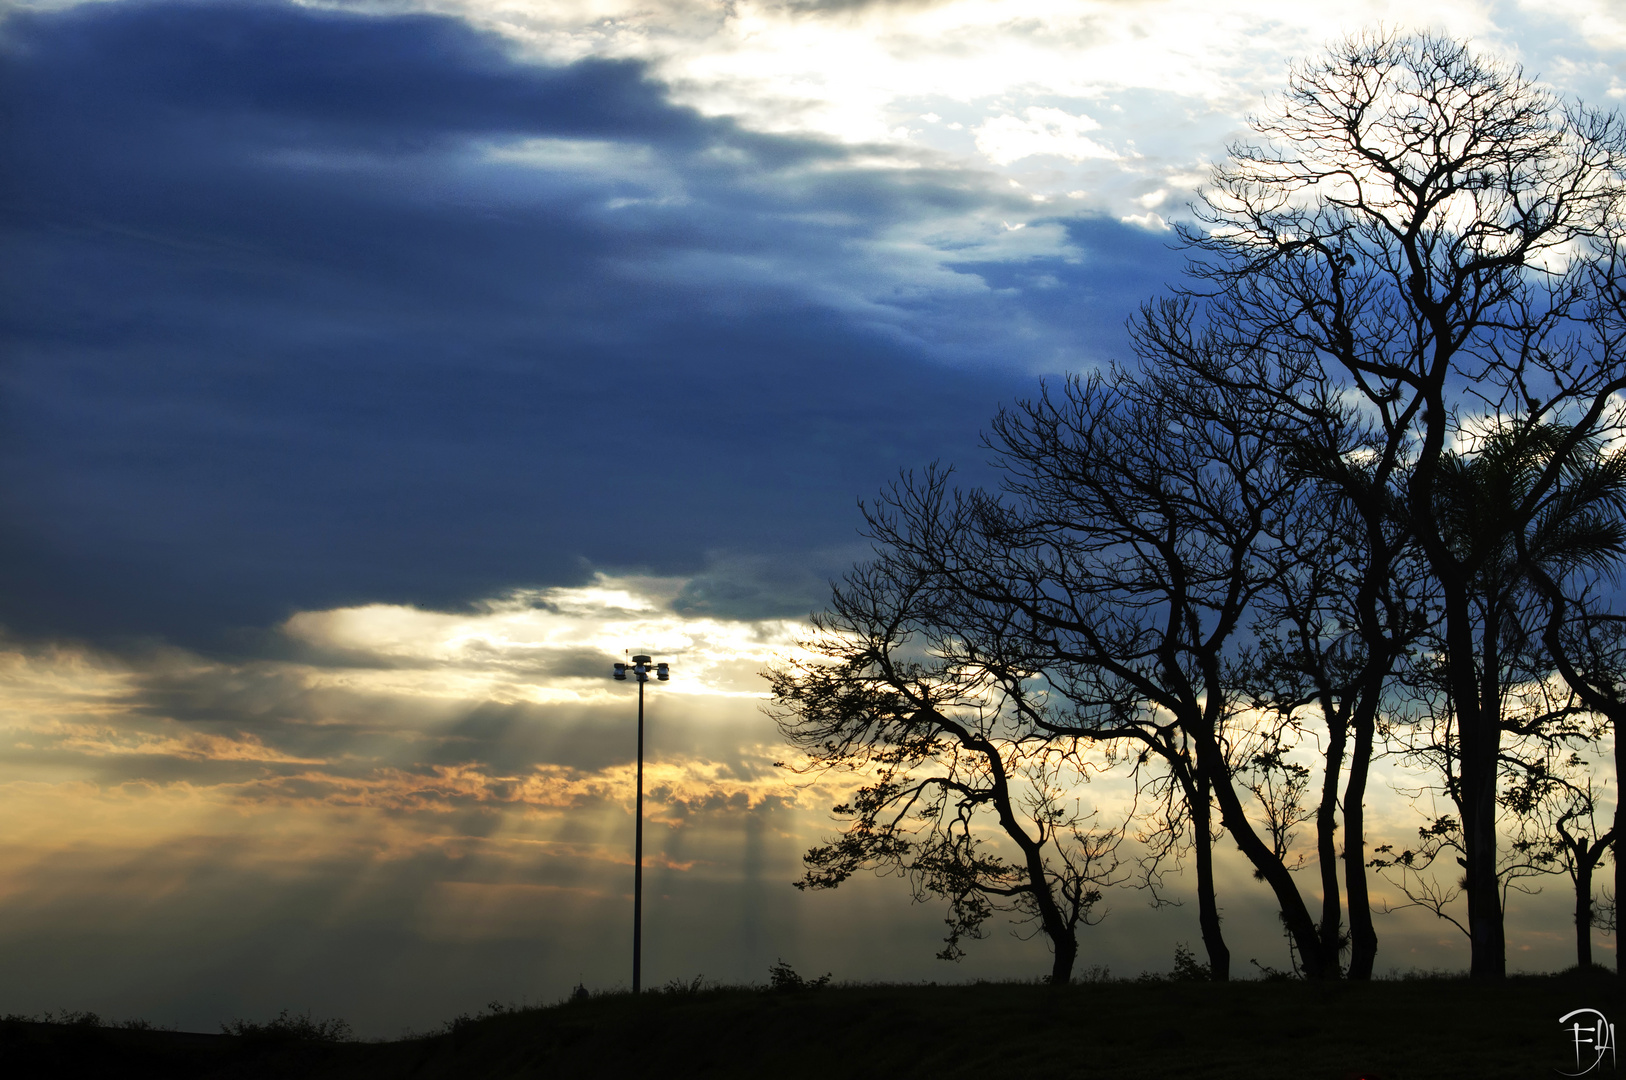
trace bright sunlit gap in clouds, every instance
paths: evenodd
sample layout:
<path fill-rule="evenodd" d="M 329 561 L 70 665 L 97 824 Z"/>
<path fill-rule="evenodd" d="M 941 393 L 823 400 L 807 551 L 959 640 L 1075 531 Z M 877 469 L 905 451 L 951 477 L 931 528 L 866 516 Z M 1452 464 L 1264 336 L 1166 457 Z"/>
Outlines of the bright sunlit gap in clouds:
<path fill-rule="evenodd" d="M 767 689 L 759 674 L 774 656 L 794 653 L 795 623 L 685 617 L 670 609 L 683 580 L 598 576 L 591 586 L 516 592 L 458 613 L 384 604 L 296 614 L 281 629 L 303 658 L 227 663 L 168 649 L 138 665 L 71 648 L 7 652 L 0 674 L 13 793 L 41 791 L 60 777 L 78 792 L 91 769 L 107 792 L 185 791 L 214 803 L 448 809 L 457 806 L 506 806 L 522 813 L 631 802 L 632 779 L 625 728 L 632 690 L 608 677 L 623 642 L 672 662 L 675 679 L 659 686 L 663 723 L 678 723 L 685 739 L 650 766 L 657 800 L 688 807 L 716 801 L 746 807 L 795 796 L 770 767 L 775 731 L 758 709 Z"/>
<path fill-rule="evenodd" d="M 661 691 L 682 696 L 765 697 L 761 673 L 774 656 L 793 652 L 799 624 L 783 620 L 745 621 L 683 616 L 670 608 L 686 583 L 683 579 L 614 578 L 601 574 L 587 587 L 522 590 L 477 604 L 470 613 L 435 612 L 395 605 L 377 605 L 295 614 L 281 628 L 292 639 L 325 651 L 377 662 L 376 668 L 311 675 L 314 685 L 339 685 L 358 691 L 388 692 L 514 703 L 600 703 L 626 697 L 625 690 L 604 681 L 611 661 L 637 651 L 655 652 L 674 663 L 679 676 Z"/>
<path fill-rule="evenodd" d="M 1473 41 L 1479 50 L 1523 63 L 1565 91 L 1597 100 L 1626 92 L 1626 74 L 1602 56 L 1626 40 L 1620 17 L 1604 0 L 1573 0 L 1560 4 L 1443 0 L 1424 9 L 1394 0 L 1309 5 L 1282 0 L 1051 0 L 968 0 L 851 4 L 603 0 L 591 3 L 434 0 L 385 7 L 450 12 L 497 31 L 537 57 L 560 63 L 590 57 L 633 58 L 649 63 L 678 101 L 758 130 L 885 145 L 929 163 L 945 157 L 1003 171 L 1045 201 L 1087 190 L 1091 208 L 1156 230 L 1165 220 L 1135 202 L 1160 188 L 1173 190 L 1172 207 L 1180 214 L 1219 148 L 1244 134 L 1241 119 L 1279 89 L 1288 63 L 1361 29 L 1430 30 Z"/>

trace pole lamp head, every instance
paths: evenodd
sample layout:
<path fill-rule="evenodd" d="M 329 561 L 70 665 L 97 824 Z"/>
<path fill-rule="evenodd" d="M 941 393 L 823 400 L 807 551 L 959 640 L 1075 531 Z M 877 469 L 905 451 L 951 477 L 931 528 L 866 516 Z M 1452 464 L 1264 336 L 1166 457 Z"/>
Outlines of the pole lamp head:
<path fill-rule="evenodd" d="M 619 681 L 625 681 L 627 677 L 627 664 L 617 661 L 614 665 L 614 678 Z"/>
<path fill-rule="evenodd" d="M 666 662 L 661 662 L 656 665 L 656 673 L 659 681 L 668 681 L 670 677 L 669 666 Z"/>

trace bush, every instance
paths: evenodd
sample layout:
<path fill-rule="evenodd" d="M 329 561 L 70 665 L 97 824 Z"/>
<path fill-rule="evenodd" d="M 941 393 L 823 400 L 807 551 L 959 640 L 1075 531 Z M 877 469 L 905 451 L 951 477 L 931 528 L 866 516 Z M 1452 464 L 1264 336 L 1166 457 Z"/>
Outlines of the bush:
<path fill-rule="evenodd" d="M 831 974 L 827 973 L 817 979 L 807 980 L 798 974 L 790 965 L 781 958 L 769 968 L 771 990 L 782 992 L 796 992 L 821 989 L 828 985 L 831 979 Z"/>
<path fill-rule="evenodd" d="M 314 1020 L 309 1013 L 293 1014 L 284 1008 L 276 1018 L 263 1024 L 240 1019 L 220 1025 L 223 1033 L 257 1041 L 294 1042 L 345 1042 L 354 1039 L 351 1025 L 343 1019 Z"/>
<path fill-rule="evenodd" d="M 1174 966 L 1170 976 L 1172 982 L 1204 982 L 1211 981 L 1211 970 L 1208 964 L 1197 961 L 1192 951 L 1182 943 L 1177 943 L 1174 958 Z"/>
<path fill-rule="evenodd" d="M 89 1011 L 79 1011 L 61 1010 L 53 1014 L 48 1009 L 40 1018 L 40 1022 L 90 1028 L 103 1027 L 101 1018 L 97 1013 Z"/>
<path fill-rule="evenodd" d="M 1172 982 L 1182 983 L 1211 981 L 1211 970 L 1207 964 L 1197 960 L 1191 950 L 1183 943 L 1177 943 L 1175 950 L 1173 968 L 1167 976 L 1143 971 L 1136 981 L 1143 983 Z"/>

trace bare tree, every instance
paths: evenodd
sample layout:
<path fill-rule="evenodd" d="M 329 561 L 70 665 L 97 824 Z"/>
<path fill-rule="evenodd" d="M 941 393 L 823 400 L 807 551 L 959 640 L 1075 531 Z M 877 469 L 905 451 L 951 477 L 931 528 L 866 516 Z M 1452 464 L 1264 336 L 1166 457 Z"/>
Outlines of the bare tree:
<path fill-rule="evenodd" d="M 1397 489 L 1406 431 L 1379 425 L 1324 374 L 1313 352 L 1296 348 L 1270 356 L 1269 343 L 1215 348 L 1213 339 L 1243 341 L 1245 327 L 1187 297 L 1148 303 L 1131 326 L 1141 355 L 1186 368 L 1195 381 L 1262 404 L 1238 418 L 1273 443 L 1301 487 L 1291 543 L 1260 552 L 1272 565 L 1269 585 L 1254 599 L 1254 646 L 1232 668 L 1229 678 L 1239 695 L 1320 747 L 1319 799 L 1314 808 L 1317 858 L 1322 890 L 1319 932 L 1324 955 L 1336 956 L 1347 941 L 1349 978 L 1370 979 L 1378 946 L 1366 878 L 1365 793 L 1388 680 L 1421 631 L 1420 582 Z M 1342 860 L 1349 926 L 1343 930 L 1338 873 Z M 1256 358 L 1252 364 L 1232 363 L 1238 352 Z"/>
<path fill-rule="evenodd" d="M 1277 750 L 1260 740 L 1230 679 L 1251 606 L 1272 585 L 1281 560 L 1297 548 L 1305 488 L 1284 462 L 1261 415 L 1275 412 L 1280 366 L 1254 356 L 1231 356 L 1228 367 L 1252 366 L 1253 378 L 1221 386 L 1198 380 L 1191 366 L 1169 355 L 1146 371 L 1072 380 L 996 417 L 988 443 L 1006 477 L 1001 495 L 972 491 L 949 498 L 928 489 L 898 488 L 870 526 L 886 557 L 929 586 L 944 604 L 977 614 L 956 619 L 968 638 L 1018 636 L 1031 665 L 1070 706 L 1070 714 L 1042 718 L 1053 736 L 1124 745 L 1137 765 L 1160 760 L 1183 796 L 1196 854 L 1200 920 L 1214 978 L 1229 975 L 1212 880 L 1212 811 L 1276 896 L 1300 964 L 1313 977 L 1337 975 L 1337 944 L 1328 953 L 1293 876 L 1288 840 L 1298 794 L 1272 785 L 1300 783 Z"/>
<path fill-rule="evenodd" d="M 1617 391 L 1626 386 L 1619 337 L 1610 321 L 1621 302 L 1614 272 L 1621 226 L 1626 138 L 1616 117 L 1565 104 L 1513 69 L 1474 57 L 1463 45 L 1435 36 L 1366 36 L 1336 44 L 1324 59 L 1295 68 L 1278 106 L 1253 122 L 1261 142 L 1234 146 L 1198 208 L 1206 228 L 1184 233 L 1196 250 L 1192 273 L 1209 287 L 1208 319 L 1240 348 L 1304 351 L 1343 376 L 1385 435 L 1377 468 L 1395 474 L 1403 518 L 1437 589 L 1446 674 L 1459 736 L 1467 901 L 1474 976 L 1499 977 L 1506 972 L 1495 836 L 1502 713 L 1486 652 L 1497 646 L 1474 610 L 1475 554 L 1456 546 L 1437 512 L 1443 462 L 1452 446 L 1491 418 L 1518 416 L 1524 425 L 1562 424 L 1567 433 L 1513 517 L 1528 520 L 1584 440 L 1620 424 Z"/>
<path fill-rule="evenodd" d="M 1614 840 L 1614 829 L 1600 830 L 1596 820 L 1596 801 L 1591 778 L 1586 772 L 1588 762 L 1572 751 L 1567 758 L 1532 763 L 1521 782 L 1510 786 L 1502 799 L 1519 818 L 1513 847 L 1570 878 L 1573 887 L 1577 966 L 1584 970 L 1592 966 L 1592 930 L 1599 925 L 1612 926 L 1612 904 L 1600 909 L 1593 893 L 1593 873 Z"/>
<path fill-rule="evenodd" d="M 1496 708 L 1498 805 L 1512 813 L 1513 843 L 1497 857 L 1498 911 L 1505 911 L 1510 890 L 1530 891 L 1519 879 L 1562 869 L 1567 850 L 1557 846 L 1574 814 L 1554 823 L 1550 801 L 1570 785 L 1552 766 L 1575 746 L 1595 741 L 1600 717 L 1554 675 L 1550 648 L 1544 647 L 1542 595 L 1611 568 L 1626 549 L 1626 527 L 1619 518 L 1626 489 L 1626 459 L 1603 452 L 1595 439 L 1572 443 L 1569 431 L 1557 425 L 1494 421 L 1467 450 L 1444 455 L 1436 488 L 1436 523 L 1462 564 L 1475 569 L 1466 589 L 1479 646 L 1474 662 L 1478 706 Z M 1466 867 L 1468 842 L 1461 824 L 1469 818 L 1468 739 L 1450 668 L 1460 661 L 1436 634 L 1426 638 L 1427 653 L 1413 669 L 1417 721 L 1391 727 L 1406 757 L 1439 779 L 1426 790 L 1450 798 L 1456 813 L 1435 816 L 1420 832 L 1418 845 L 1396 854 L 1387 844 L 1373 864 L 1394 874 L 1411 901 L 1463 925 L 1447 911 L 1460 892 L 1426 876 L 1430 864 L 1449 851 Z M 1568 460 L 1538 501 L 1527 498 L 1530 488 L 1546 476 L 1552 456 L 1567 447 Z"/>
<path fill-rule="evenodd" d="M 1577 830 L 1573 844 L 1571 835 L 1563 835 L 1565 848 L 1572 853 L 1577 866 L 1590 859 L 1594 866 L 1593 847 L 1607 840 L 1614 864 L 1614 903 L 1616 912 L 1626 878 L 1621 859 L 1623 832 L 1621 780 L 1626 763 L 1626 749 L 1620 734 L 1626 714 L 1626 619 L 1602 609 L 1582 590 L 1573 600 L 1539 562 L 1526 557 L 1532 581 L 1547 605 L 1548 617 L 1542 632 L 1547 652 L 1565 681 L 1588 709 L 1601 718 L 1614 743 L 1615 811 L 1612 826 L 1601 837 L 1592 823 L 1594 811 L 1590 787 L 1580 804 L 1597 844 L 1584 846 L 1584 834 Z M 1577 878 L 1577 899 L 1581 903 L 1581 883 Z M 1617 949 L 1617 974 L 1621 965 Z"/>
<path fill-rule="evenodd" d="M 1421 906 L 1471 938 L 1471 928 L 1460 908 L 1466 894 L 1466 841 L 1461 823 L 1463 800 L 1461 732 L 1441 657 L 1435 642 L 1425 638 L 1425 648 L 1404 680 L 1412 696 L 1406 708 L 1392 700 L 1381 732 L 1390 752 L 1409 764 L 1424 779 L 1414 788 L 1396 788 L 1417 806 L 1425 819 L 1412 843 L 1400 850 L 1392 843 L 1375 846 L 1370 864 L 1399 889 L 1407 901 L 1384 910 Z M 1550 761 L 1569 741 L 1584 739 L 1591 723 L 1573 695 L 1548 677 L 1544 656 L 1527 648 L 1506 648 L 1499 657 L 1503 732 L 1498 763 L 1498 804 L 1512 815 L 1503 824 L 1511 842 L 1497 847 L 1498 908 L 1505 912 L 1512 894 L 1533 895 L 1542 891 L 1529 880 L 1563 871 L 1551 833 L 1540 826 L 1555 791 Z"/>
<path fill-rule="evenodd" d="M 787 662 L 771 673 L 776 717 L 786 738 L 807 754 L 804 770 L 856 773 L 861 785 L 834 813 L 850 821 L 841 837 L 806 853 L 807 872 L 798 888 L 834 888 L 860 869 L 897 870 L 909 876 L 917 901 L 936 895 L 949 900 L 948 933 L 941 959 L 959 959 L 965 940 L 984 936 L 985 921 L 998 910 L 1012 910 L 1036 923 L 1052 950 L 1051 982 L 1067 983 L 1077 957 L 1077 928 L 1103 918 L 1102 889 L 1122 879 L 1116 854 L 1122 827 L 1098 828 L 1080 802 L 1080 788 L 1089 781 L 1093 767 L 1075 740 L 1057 740 L 1042 728 L 1046 705 L 1021 654 L 985 637 L 968 643 L 953 628 L 953 612 L 936 606 L 922 584 L 883 562 L 855 569 L 835 591 L 830 610 L 815 619 L 815 636 L 806 643 L 817 659 Z M 927 474 L 926 490 L 942 491 L 937 474 Z"/>
<path fill-rule="evenodd" d="M 1348 977 L 1370 979 L 1378 946 L 1368 890 L 1364 805 L 1369 767 L 1377 745 L 1378 722 L 1390 676 L 1402 652 L 1418 636 L 1418 610 L 1399 550 L 1404 542 L 1375 521 L 1376 551 L 1358 509 L 1333 491 L 1307 505 L 1306 526 L 1294 557 L 1283 560 L 1274 587 L 1261 597 L 1255 628 L 1256 650 L 1233 679 L 1265 717 L 1276 717 L 1277 732 L 1291 732 L 1295 744 L 1318 743 L 1321 771 L 1313 813 L 1322 899 L 1319 932 L 1323 951 L 1329 956 L 1349 948 Z M 1343 895 L 1346 891 L 1349 923 L 1345 931 Z"/>
<path fill-rule="evenodd" d="M 1023 762 L 1081 761 L 1082 747 L 1131 769 L 1161 811 L 1145 883 L 1166 856 L 1194 853 L 1200 920 L 1214 978 L 1229 975 L 1213 876 L 1214 814 L 1275 895 L 1299 964 L 1310 977 L 1336 977 L 1344 938 L 1336 868 L 1340 782 L 1352 976 L 1369 977 L 1377 942 L 1367 897 L 1363 804 L 1369 764 L 1403 658 L 1422 641 L 1411 684 L 1424 700 L 1410 750 L 1433 763 L 1456 812 L 1436 817 L 1406 864 L 1460 850 L 1474 975 L 1505 974 L 1504 896 L 1519 871 L 1498 853 L 1499 786 L 1523 751 L 1574 739 L 1579 708 L 1520 709 L 1517 686 L 1543 685 L 1546 653 L 1586 706 L 1614 721 L 1621 685 L 1568 644 L 1579 577 L 1611 568 L 1622 546 L 1595 530 L 1588 551 L 1575 528 L 1614 495 L 1549 529 L 1576 501 L 1600 440 L 1626 427 L 1626 300 L 1617 275 L 1626 228 L 1626 131 L 1614 116 L 1567 105 L 1512 70 L 1438 37 L 1364 36 L 1293 72 L 1279 107 L 1254 123 L 1261 143 L 1235 146 L 1198 208 L 1204 229 L 1187 229 L 1195 288 L 1146 308 L 1132 326 L 1142 369 L 1071 380 L 998 415 L 987 441 L 1005 478 L 1001 493 L 952 491 L 941 472 L 899 484 L 867 513 L 879 561 L 837 593 L 833 629 L 870 647 L 830 654 L 846 673 L 822 692 L 812 668 L 779 681 L 789 735 L 840 765 L 891 745 L 865 767 L 918 768 L 944 745 L 994 775 L 1004 758 L 980 723 L 1021 723 L 1005 741 Z M 1059 833 L 1003 830 L 1028 855 L 1025 879 L 1002 863 L 982 864 L 964 826 L 942 873 L 879 814 L 949 790 L 969 806 L 1003 806 L 999 788 L 939 779 L 925 786 L 873 787 L 841 845 L 812 852 L 809 884 L 829 884 L 882 858 L 910 867 L 919 888 L 954 896 L 973 928 L 1014 884 L 1060 953 L 1073 924 L 1045 904 L 1039 851 Z M 1313 819 L 1322 891 L 1318 921 L 1294 881 L 1296 828 Z M 884 738 L 835 707 L 891 708 Z M 931 661 L 898 668 L 894 658 L 925 641 Z"/>

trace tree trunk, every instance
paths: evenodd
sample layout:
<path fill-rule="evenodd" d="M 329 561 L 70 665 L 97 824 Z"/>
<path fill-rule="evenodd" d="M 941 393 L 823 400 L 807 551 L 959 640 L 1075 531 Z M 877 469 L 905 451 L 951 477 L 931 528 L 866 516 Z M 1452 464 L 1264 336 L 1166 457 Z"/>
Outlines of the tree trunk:
<path fill-rule="evenodd" d="M 1290 873 L 1271 848 L 1263 842 L 1247 818 L 1218 745 L 1211 731 L 1187 731 L 1197 749 L 1198 768 L 1209 776 L 1225 828 L 1244 854 L 1272 888 L 1278 902 L 1284 924 L 1298 953 L 1304 974 L 1309 979 L 1328 978 L 1328 968 L 1316 926 Z M 1337 969 L 1335 957 L 1331 968 Z"/>
<path fill-rule="evenodd" d="M 1053 961 L 1050 984 L 1056 986 L 1069 985 L 1071 978 L 1071 973 L 1075 964 L 1078 950 L 1076 935 L 1069 933 L 1051 934 L 1051 941 L 1053 948 Z"/>
<path fill-rule="evenodd" d="M 1621 736 L 1622 720 L 1626 720 L 1626 703 L 1621 702 L 1615 689 L 1605 689 L 1609 684 L 1606 677 L 1595 681 L 1582 673 L 1565 650 L 1562 632 L 1569 602 L 1552 578 L 1535 565 L 1531 578 L 1551 605 L 1549 620 L 1543 636 L 1547 650 L 1571 689 L 1578 694 L 1587 707 L 1604 715 L 1611 725 L 1614 740 L 1615 776 L 1617 797 L 1613 825 L 1610 831 L 1610 849 L 1613 853 L 1617 936 L 1620 932 L 1620 906 L 1623 894 L 1622 887 L 1626 881 L 1621 860 L 1623 837 L 1622 828 L 1620 786 L 1626 759 L 1626 741 Z M 1617 976 L 1621 971 L 1621 960 L 1617 937 Z M 1590 954 L 1590 937 L 1588 933 L 1588 954 Z"/>
<path fill-rule="evenodd" d="M 1493 604 L 1476 638 L 1469 597 L 1468 579 L 1459 566 L 1451 565 L 1448 573 L 1435 564 L 1444 600 L 1447 687 L 1458 730 L 1459 772 L 1456 796 L 1461 818 L 1470 951 L 1470 977 L 1479 980 L 1501 980 L 1506 974 L 1505 944 L 1497 867 L 1496 804 L 1501 729 L 1499 629 Z"/>
<path fill-rule="evenodd" d="M 1053 962 L 1050 980 L 1053 985 L 1067 985 L 1070 981 L 1078 949 L 1075 929 L 1068 924 L 1055 900 L 1043 862 L 1042 846 L 1029 838 L 1016 822 L 1011 810 L 1002 767 L 998 771 L 998 793 L 996 801 L 1001 820 L 1007 832 L 1024 850 L 1028 881 L 1039 912 L 1041 926 L 1053 948 Z"/>
<path fill-rule="evenodd" d="M 1023 852 L 1028 885 L 1038 910 L 1041 927 L 1053 947 L 1053 962 L 1050 980 L 1052 985 L 1067 985 L 1070 981 L 1078 950 L 1075 928 L 1063 915 L 1052 891 L 1043 858 L 1043 833 L 1038 841 L 1029 836 L 1016 819 L 1011 797 L 1005 763 L 998 749 L 989 740 L 959 732 L 960 744 L 982 755 L 987 764 L 992 782 L 990 794 L 1002 828 Z M 945 728 L 951 727 L 934 709 L 934 718 Z"/>
<path fill-rule="evenodd" d="M 1336 844 L 1338 779 L 1341 773 L 1349 723 L 1329 701 L 1323 701 L 1323 711 L 1328 723 L 1329 742 L 1325 755 L 1325 764 L 1320 801 L 1317 811 L 1317 850 L 1323 896 L 1321 920 L 1319 930 L 1322 950 L 1330 965 L 1329 977 L 1338 977 L 1341 947 L 1342 911 L 1337 866 Z"/>
<path fill-rule="evenodd" d="M 1364 793 L 1367 781 L 1375 728 L 1376 695 L 1369 703 L 1364 699 L 1357 707 L 1353 721 L 1355 741 L 1344 799 L 1345 836 L 1344 845 L 1345 873 L 1349 912 L 1350 938 L 1350 960 L 1347 975 L 1352 980 L 1370 980 L 1377 950 L 1377 938 L 1372 919 L 1364 855 Z"/>
<path fill-rule="evenodd" d="M 1206 775 L 1199 774 L 1194 796 L 1190 796 L 1195 845 L 1200 930 L 1208 958 L 1210 977 L 1213 981 L 1228 982 L 1230 973 L 1230 954 L 1222 935 L 1217 907 L 1213 869 L 1210 786 Z"/>
<path fill-rule="evenodd" d="M 1591 889 L 1594 864 L 1588 859 L 1587 843 L 1583 840 L 1573 852 L 1576 864 L 1575 883 L 1576 892 L 1575 905 L 1575 915 L 1577 954 L 1577 964 L 1583 972 L 1592 967 L 1591 931 L 1592 925 Z"/>
<path fill-rule="evenodd" d="M 1496 860 L 1496 782 L 1498 733 L 1494 725 L 1476 724 L 1471 736 L 1467 717 L 1459 710 L 1461 726 L 1461 804 L 1471 959 L 1471 978 L 1494 980 L 1505 977 L 1505 947 Z"/>

